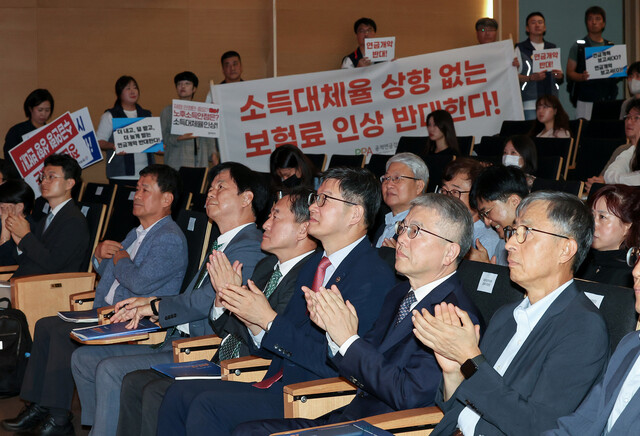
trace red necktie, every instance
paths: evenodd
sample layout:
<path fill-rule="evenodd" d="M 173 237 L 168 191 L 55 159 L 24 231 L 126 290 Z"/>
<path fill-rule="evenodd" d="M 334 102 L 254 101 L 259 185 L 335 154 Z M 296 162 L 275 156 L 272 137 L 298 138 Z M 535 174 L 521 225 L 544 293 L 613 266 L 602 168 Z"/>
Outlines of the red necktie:
<path fill-rule="evenodd" d="M 262 389 L 266 389 L 270 387 L 276 382 L 282 378 L 283 374 L 283 369 L 280 369 L 276 374 L 270 377 L 259 382 L 254 383 L 252 386 L 258 388 Z"/>
<path fill-rule="evenodd" d="M 324 281 L 326 269 L 332 264 L 328 258 L 329 257 L 324 256 L 319 263 L 314 278 L 311 289 L 316 293 L 322 285 Z"/>

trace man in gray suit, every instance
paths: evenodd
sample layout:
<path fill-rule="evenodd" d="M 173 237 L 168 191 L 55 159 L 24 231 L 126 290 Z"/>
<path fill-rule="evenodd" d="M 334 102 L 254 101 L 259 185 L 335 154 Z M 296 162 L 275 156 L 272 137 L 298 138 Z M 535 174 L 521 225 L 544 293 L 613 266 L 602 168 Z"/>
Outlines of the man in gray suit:
<path fill-rule="evenodd" d="M 94 307 L 102 307 L 129 296 L 154 294 L 166 296 L 178 293 L 187 265 L 187 249 L 184 234 L 170 216 L 172 205 L 181 190 L 179 174 L 166 165 L 150 165 L 141 171 L 134 198 L 133 214 L 139 218 L 140 226 L 129 233 L 123 242 L 105 241 L 97 246 L 94 256 L 94 265 L 101 276 L 96 292 Z M 21 391 L 21 398 L 30 403 L 16 418 L 2 421 L 3 427 L 10 431 L 30 430 L 38 427 L 35 434 L 56 435 L 73 433 L 73 426 L 69 419 L 74 387 L 70 364 L 72 352 L 81 345 L 69 339 L 69 332 L 78 325 L 62 321 L 58 316 L 42 318 L 36 323 L 33 349 L 30 357 Z"/>
<path fill-rule="evenodd" d="M 208 321 L 208 314 L 215 297 L 215 290 L 208 276 L 205 261 L 186 289 L 184 293 L 170 297 L 152 296 L 125 299 L 118 302 L 112 322 L 122 322 L 137 317 L 158 315 L 161 327 L 172 327 L 163 346 L 153 349 L 147 346 L 133 345 L 115 345 L 83 347 L 72 356 L 72 368 L 82 406 L 82 425 L 93 425 L 92 434 L 102 436 L 116 434 L 121 384 L 124 375 L 137 369 L 146 369 L 155 364 L 172 362 L 171 338 L 188 335 L 192 337 L 214 333 Z M 207 197 L 206 208 L 208 217 L 216 223 L 221 233 L 211 246 L 213 250 L 224 253 L 231 262 L 242 263 L 242 282 L 246 283 L 256 265 L 266 255 L 259 249 L 263 234 L 255 225 L 256 216 L 265 206 L 267 199 L 266 190 L 255 173 L 244 165 L 229 162 L 216 166 L 211 173 L 212 180 Z"/>
<path fill-rule="evenodd" d="M 515 225 L 504 229 L 511 280 L 523 287 L 528 294 L 522 302 L 505 305 L 497 311 L 491 320 L 479 345 L 477 330 L 465 312 L 452 305 L 442 305 L 432 317 L 427 311 L 413 312 L 416 335 L 421 342 L 433 349 L 443 372 L 443 383 L 435 401 L 446 414 L 431 435 L 539 435 L 542 431 L 552 428 L 559 417 L 574 411 L 604 371 L 609 351 L 607 327 L 597 308 L 573 282 L 573 276 L 590 247 L 594 227 L 592 214 L 577 197 L 564 193 L 539 191 L 531 194 L 521 201 L 516 211 Z"/>

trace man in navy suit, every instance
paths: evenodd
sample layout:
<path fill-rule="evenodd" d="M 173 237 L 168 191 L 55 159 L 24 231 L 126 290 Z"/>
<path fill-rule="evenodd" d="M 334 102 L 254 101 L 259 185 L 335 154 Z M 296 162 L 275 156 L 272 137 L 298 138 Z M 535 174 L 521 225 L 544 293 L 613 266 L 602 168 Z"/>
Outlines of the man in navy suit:
<path fill-rule="evenodd" d="M 112 317 L 111 322 L 119 322 L 136 317 L 133 327 L 142 316 L 153 316 L 155 310 L 160 316 L 159 322 L 162 327 L 174 327 L 162 347 L 154 348 L 143 345 L 114 345 L 83 347 L 72 357 L 72 368 L 82 405 L 82 424 L 93 425 L 93 434 L 104 436 L 116 433 L 121 383 L 125 373 L 139 369 L 147 369 L 153 364 L 173 362 L 170 336 L 214 334 L 206 317 L 216 295 L 207 274 L 205 261 L 186 289 L 184 293 L 170 297 L 147 293 L 152 296 L 115 300 L 118 313 Z M 266 205 L 266 189 L 261 185 L 255 173 L 245 166 L 237 163 L 226 163 L 213 168 L 211 176 L 213 180 L 207 196 L 207 215 L 217 224 L 221 234 L 214 242 L 213 248 L 224 253 L 233 262 L 237 261 L 243 264 L 243 283 L 252 274 L 257 262 L 266 255 L 259 249 L 262 234 L 255 224 L 256 214 Z M 165 255 L 176 256 L 167 247 Z M 176 294 L 180 287 L 179 283 L 174 289 Z M 186 254 L 179 259 L 186 260 Z M 128 310 L 121 310 L 125 304 Z"/>
<path fill-rule="evenodd" d="M 604 371 L 609 351 L 607 327 L 597 308 L 573 283 L 573 274 L 590 248 L 594 227 L 592 214 L 577 197 L 564 193 L 540 191 L 527 196 L 517 208 L 514 226 L 505 229 L 511 280 L 524 288 L 528 295 L 522 302 L 503 306 L 493 316 L 479 345 L 476 329 L 466 313 L 453 305 L 436 312 L 435 317 L 423 310 L 421 314 L 414 310 L 414 323 L 417 337 L 434 351 L 443 372 L 443 384 L 435 400 L 446 415 L 431 435 L 539 435 L 542 431 L 552 428 L 559 417 L 574 411 Z"/>
<path fill-rule="evenodd" d="M 318 251 L 301 269 L 294 294 L 283 314 L 279 315 L 266 311 L 247 322 L 255 349 L 252 353 L 273 359 L 264 379 L 255 385 L 217 380 L 184 381 L 173 384 L 166 394 L 160 410 L 158 425 L 158 435 L 229 434 L 239 423 L 253 419 L 279 418 L 283 416 L 282 389 L 284 385 L 338 375 L 327 358 L 325 332 L 311 323 L 308 315 L 302 285 L 316 290 L 338 284 L 342 293 L 360 312 L 359 330 L 362 334 L 371 327 L 381 308 L 386 292 L 393 287 L 394 274 L 379 256 L 366 238 L 367 229 L 374 218 L 381 200 L 380 184 L 367 169 L 337 168 L 326 171 L 320 189 L 309 197 L 310 222 L 308 232 L 323 244 L 324 252 Z"/>
<path fill-rule="evenodd" d="M 465 307 L 477 324 L 476 309 L 464 292 L 456 273 L 457 266 L 470 247 L 473 237 L 473 227 L 471 215 L 463 203 L 457 199 L 436 194 L 426 194 L 413 199 L 408 216 L 398 224 L 396 271 L 406 276 L 409 282 L 397 285 L 387 296 L 381 312 L 372 329 L 361 338 L 357 335 L 358 313 L 349 302 L 344 302 L 337 286 L 316 293 L 306 288 L 306 295 L 312 321 L 329 334 L 330 357 L 342 376 L 352 381 L 358 388 L 357 395 L 350 404 L 317 419 L 295 419 L 256 421 L 242 424 L 236 428 L 233 435 L 258 435 L 360 419 L 368 416 L 399 410 L 433 405 L 442 374 L 432 351 L 420 343 L 414 336 L 410 310 L 428 310 L 433 313 L 434 307 L 443 302 Z"/>
<path fill-rule="evenodd" d="M 632 436 L 639 434 L 640 412 L 640 332 L 635 331 L 625 336 L 620 342 L 610 360 L 603 380 L 593 388 L 577 410 L 571 415 L 559 419 L 557 423 L 557 429 L 545 432 L 543 436 L 599 436 L 603 435 Z M 640 263 L 638 259 L 640 248 L 635 247 L 632 255 L 628 261 L 630 265 L 635 265 L 633 272 L 636 301 L 635 306 L 636 312 L 640 313 Z"/>
<path fill-rule="evenodd" d="M 95 248 L 94 265 L 102 278 L 97 286 L 94 307 L 101 307 L 112 304 L 118 299 L 132 296 L 153 294 L 167 296 L 178 292 L 184 276 L 187 264 L 187 249 L 184 234 L 170 216 L 171 208 L 181 189 L 178 172 L 165 165 L 150 165 L 141 171 L 133 203 L 133 214 L 139 218 L 140 226 L 130 232 L 121 244 L 114 241 L 104 241 Z M 11 431 L 31 430 L 41 424 L 35 434 L 56 435 L 73 433 L 73 426 L 70 420 L 70 412 L 74 389 L 71 367 L 71 355 L 81 344 L 69 339 L 69 333 L 77 324 L 64 322 L 56 316 L 41 319 L 36 323 L 33 348 L 21 390 L 21 397 L 31 404 L 15 418 L 3 421 L 4 428 Z"/>

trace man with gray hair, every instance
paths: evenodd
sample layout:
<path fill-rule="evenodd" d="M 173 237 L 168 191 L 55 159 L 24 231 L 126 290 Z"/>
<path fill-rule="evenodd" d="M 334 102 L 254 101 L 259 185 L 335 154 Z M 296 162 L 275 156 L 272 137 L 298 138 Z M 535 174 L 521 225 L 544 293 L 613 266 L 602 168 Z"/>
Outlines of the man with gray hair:
<path fill-rule="evenodd" d="M 441 372 L 431 350 L 416 341 L 412 331 L 411 310 L 433 311 L 442 303 L 465 307 L 474 321 L 478 323 L 477 311 L 464 292 L 456 271 L 458 265 L 470 247 L 473 237 L 473 225 L 470 213 L 464 204 L 456 198 L 433 194 L 426 194 L 413 199 L 408 216 L 396 226 L 399 235 L 397 243 L 396 270 L 407 277 L 409 281 L 395 286 L 388 294 L 373 328 L 361 337 L 357 335 L 358 317 L 356 310 L 348 301 L 344 302 L 337 286 L 315 292 L 305 291 L 310 317 L 317 326 L 326 332 L 330 358 L 342 376 L 352 381 L 358 388 L 358 393 L 350 404 L 318 419 L 279 419 L 249 422 L 236 428 L 234 435 L 263 435 L 290 429 L 304 428 L 358 419 L 391 411 L 433 405 L 441 378 Z"/>
<path fill-rule="evenodd" d="M 436 401 L 446 415 L 431 435 L 536 435 L 555 426 L 556 419 L 574 411 L 604 371 L 609 349 L 607 327 L 597 308 L 573 282 L 573 275 L 588 251 L 594 231 L 593 218 L 588 209 L 577 197 L 562 193 L 540 191 L 527 196 L 518 206 L 514 225 L 505 229 L 511 280 L 524 288 L 528 296 L 521 302 L 505 305 L 495 313 L 481 342 L 478 341 L 477 328 L 464 311 L 453 305 L 443 305 L 435 311 L 436 317 L 425 311 L 421 315 L 414 310 L 414 323 L 417 338 L 424 344 L 432 348 L 443 371 L 443 384 Z"/>
<path fill-rule="evenodd" d="M 372 240 L 376 248 L 385 247 L 395 248 L 396 242 L 395 225 L 407 216 L 412 200 L 424 192 L 428 183 L 429 171 L 424 161 L 418 156 L 412 153 L 400 153 L 393 156 L 387 161 L 385 174 L 381 177 L 383 201 L 391 210 L 385 217 L 385 222 L 376 231 Z"/>

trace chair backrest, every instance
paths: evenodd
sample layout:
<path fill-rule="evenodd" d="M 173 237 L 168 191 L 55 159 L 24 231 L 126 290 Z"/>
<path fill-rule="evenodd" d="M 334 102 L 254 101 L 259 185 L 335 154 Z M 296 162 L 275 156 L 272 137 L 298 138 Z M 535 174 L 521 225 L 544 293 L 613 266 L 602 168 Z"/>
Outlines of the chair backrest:
<path fill-rule="evenodd" d="M 210 168 L 200 168 L 184 167 L 180 167 L 178 172 L 181 177 L 183 186 L 183 192 L 200 193 L 204 192 L 208 172 Z"/>
<path fill-rule="evenodd" d="M 504 148 L 506 138 L 499 136 L 482 136 L 480 143 L 474 145 L 474 150 L 478 156 L 502 156 Z"/>
<path fill-rule="evenodd" d="M 120 242 L 125 238 L 129 231 L 136 227 L 140 224 L 138 218 L 133 215 L 133 199 L 135 194 L 136 188 L 127 186 L 119 186 L 116 192 L 111 213 L 107 220 L 103 239 L 112 240 Z"/>
<path fill-rule="evenodd" d="M 315 167 L 316 170 L 320 172 L 324 171 L 326 165 L 327 159 L 327 155 L 325 154 L 313 154 L 305 153 L 305 155 L 311 162 Z"/>
<path fill-rule="evenodd" d="M 82 201 L 77 203 L 78 207 L 85 217 L 89 227 L 91 247 L 88 263 L 88 273 L 92 270 L 91 258 L 100 239 L 106 215 L 107 206 L 103 204 Z"/>
<path fill-rule="evenodd" d="M 378 178 L 385 174 L 387 161 L 393 156 L 390 155 L 372 154 L 370 158 L 369 163 L 364 166 L 368 169 Z"/>
<path fill-rule="evenodd" d="M 364 168 L 365 160 L 365 155 L 345 155 L 335 154 L 331 156 L 328 168 L 333 168 L 342 166 L 346 167 L 359 168 Z"/>
<path fill-rule="evenodd" d="M 583 122 L 582 134 L 583 138 L 626 138 L 624 123 L 624 120 L 614 119 L 616 120 L 591 120 Z"/>
<path fill-rule="evenodd" d="M 460 151 L 460 156 L 470 156 L 473 149 L 474 142 L 475 136 L 457 136 L 457 140 Z"/>
<path fill-rule="evenodd" d="M 563 180 L 559 180 L 545 179 L 538 177 L 534 181 L 531 190 L 533 192 L 543 190 L 547 190 L 558 191 L 572 194 L 581 198 L 584 187 L 584 182 L 572 180 L 567 181 Z"/>
<path fill-rule="evenodd" d="M 535 120 L 521 120 L 517 121 L 509 120 L 505 120 L 502 124 L 499 135 L 506 137 L 514 135 L 527 134 L 530 132 L 533 127 Z"/>
<path fill-rule="evenodd" d="M 413 153 L 421 157 L 427 154 L 427 150 L 426 145 L 428 136 L 401 136 L 399 140 L 397 145 L 396 154 L 404 152 L 408 152 Z"/>
<path fill-rule="evenodd" d="M 559 156 L 563 158 L 564 163 L 564 167 L 562 171 L 562 176 L 566 179 L 569 164 L 572 154 L 573 138 L 540 138 L 536 137 L 533 138 L 536 148 L 538 156 Z"/>
<path fill-rule="evenodd" d="M 70 295 L 81 292 L 93 290 L 95 283 L 95 273 L 82 272 L 84 273 L 65 273 L 28 276 L 11 279 L 11 292 L 12 306 L 24 312 L 28 322 L 30 331 L 33 337 L 35 324 L 41 318 L 55 315 L 60 311 L 69 311 Z"/>
<path fill-rule="evenodd" d="M 594 303 L 599 309 L 606 322 L 609 334 L 611 350 L 615 349 L 621 339 L 628 333 L 636 329 L 636 324 L 638 319 L 638 315 L 635 310 L 635 295 L 632 289 L 607 284 L 588 281 L 579 279 L 575 279 L 576 284 L 580 290 L 584 292 Z"/>
<path fill-rule="evenodd" d="M 192 193 L 188 206 L 184 209 L 195 211 L 206 213 L 206 203 L 207 193 Z"/>
<path fill-rule="evenodd" d="M 620 117 L 620 113 L 621 109 L 624 99 L 618 99 L 620 100 L 598 101 L 594 102 L 591 115 L 591 120 L 618 120 Z"/>
<path fill-rule="evenodd" d="M 458 269 L 458 274 L 463 284 L 464 290 L 479 310 L 485 325 L 486 326 L 497 309 L 506 304 L 524 299 L 524 290 L 517 285 L 511 282 L 508 267 L 486 263 L 467 260 L 463 260 Z"/>
<path fill-rule="evenodd" d="M 187 210 L 181 210 L 179 214 L 176 222 L 183 232 L 187 240 L 188 252 L 188 263 L 187 268 L 181 289 L 181 293 L 184 290 L 198 270 L 205 257 L 209 242 L 212 227 L 206 214 L 202 212 Z"/>
<path fill-rule="evenodd" d="M 584 181 L 591 177 L 600 175 L 606 164 L 616 149 L 620 146 L 626 143 L 626 138 L 595 138 L 583 137 L 580 142 L 580 147 L 577 154 L 575 169 L 573 170 L 571 178 Z"/>
<path fill-rule="evenodd" d="M 559 156 L 542 156 L 538 155 L 538 163 L 536 176 L 542 178 L 556 180 L 560 180 L 562 173 L 564 159 Z"/>
<path fill-rule="evenodd" d="M 118 185 L 95 183 L 92 182 L 87 184 L 81 199 L 85 203 L 98 203 L 106 205 L 106 220 L 101 230 L 100 239 L 104 236 L 109 219 L 112 212 L 114 201 L 118 187 Z"/>
<path fill-rule="evenodd" d="M 603 187 L 607 185 L 603 183 L 593 183 L 589 191 L 587 201 L 588 202 L 595 193 Z"/>
<path fill-rule="evenodd" d="M 423 157 L 423 158 L 429 170 L 429 180 L 426 192 L 434 192 L 437 186 L 441 186 L 444 167 L 450 162 L 455 159 L 456 156 L 448 155 L 429 154 Z"/>

